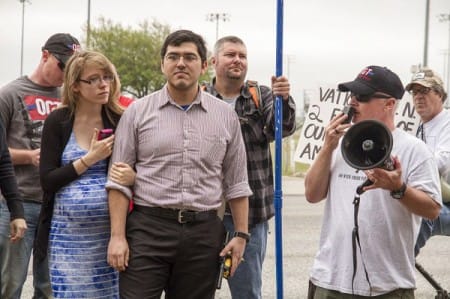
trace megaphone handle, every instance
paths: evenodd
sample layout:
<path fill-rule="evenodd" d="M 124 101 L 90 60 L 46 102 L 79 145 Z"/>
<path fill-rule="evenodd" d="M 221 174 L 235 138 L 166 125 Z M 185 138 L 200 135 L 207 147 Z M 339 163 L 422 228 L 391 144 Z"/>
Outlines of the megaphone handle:
<path fill-rule="evenodd" d="M 367 179 L 364 183 L 359 186 L 358 186 L 356 191 L 358 195 L 360 195 L 365 192 L 363 189 L 364 187 L 372 185 L 374 183 L 369 179 Z"/>

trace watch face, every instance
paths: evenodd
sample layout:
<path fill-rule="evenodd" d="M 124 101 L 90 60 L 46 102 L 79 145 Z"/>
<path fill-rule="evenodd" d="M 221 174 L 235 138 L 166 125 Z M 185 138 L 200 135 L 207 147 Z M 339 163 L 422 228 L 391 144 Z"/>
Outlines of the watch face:
<path fill-rule="evenodd" d="M 401 199 L 403 197 L 404 193 L 400 192 L 392 192 L 391 196 L 396 199 Z"/>
<path fill-rule="evenodd" d="M 399 190 L 396 190 L 391 192 L 391 196 L 395 199 L 396 199 L 400 200 L 399 199 L 403 198 L 404 195 L 407 187 L 405 183 L 404 182 Z"/>

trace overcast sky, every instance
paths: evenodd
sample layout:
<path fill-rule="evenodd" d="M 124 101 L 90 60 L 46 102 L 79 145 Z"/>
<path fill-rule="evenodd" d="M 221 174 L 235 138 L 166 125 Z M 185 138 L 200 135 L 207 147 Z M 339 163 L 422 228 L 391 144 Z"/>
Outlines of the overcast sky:
<path fill-rule="evenodd" d="M 411 65 L 422 63 L 423 58 L 425 23 L 425 0 L 284 0 L 284 61 L 284 74 L 289 76 L 294 96 L 304 89 L 316 89 L 319 85 L 328 84 L 335 85 L 340 82 L 352 80 L 363 67 L 372 64 L 387 66 L 400 75 L 405 84 L 409 81 Z M 99 16 L 134 27 L 142 21 L 155 19 L 176 29 L 190 29 L 203 35 L 211 49 L 216 37 L 216 23 L 206 21 L 207 13 L 228 13 L 229 20 L 219 22 L 219 36 L 236 35 L 246 41 L 249 54 L 249 67 L 248 78 L 268 84 L 271 75 L 275 73 L 276 23 L 276 0 L 129 0 L 123 1 L 91 0 L 91 26 L 97 26 Z M 57 32 L 68 32 L 82 40 L 86 39 L 82 29 L 87 23 L 88 0 L 33 0 L 25 4 L 24 64 L 23 69 L 25 75 L 34 70 L 40 58 L 40 49 L 50 35 Z M 19 0 L 0 0 L 0 86 L 20 76 L 22 5 Z M 449 22 L 439 22 L 438 14 L 450 14 L 450 0 L 431 0 L 429 36 L 428 64 L 446 78 L 447 66 L 446 54 L 449 43 Z"/>

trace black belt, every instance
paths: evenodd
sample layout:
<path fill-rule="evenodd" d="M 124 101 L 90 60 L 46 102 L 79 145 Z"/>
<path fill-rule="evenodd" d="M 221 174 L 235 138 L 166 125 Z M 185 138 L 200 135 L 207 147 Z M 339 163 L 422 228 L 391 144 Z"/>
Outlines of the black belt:
<path fill-rule="evenodd" d="M 134 205 L 133 209 L 138 212 L 145 214 L 159 217 L 167 219 L 175 220 L 181 224 L 188 223 L 197 222 L 201 222 L 213 219 L 217 217 L 217 210 L 199 211 L 186 210 L 180 209 L 181 210 L 175 209 L 156 207 L 150 207 L 138 205 Z"/>

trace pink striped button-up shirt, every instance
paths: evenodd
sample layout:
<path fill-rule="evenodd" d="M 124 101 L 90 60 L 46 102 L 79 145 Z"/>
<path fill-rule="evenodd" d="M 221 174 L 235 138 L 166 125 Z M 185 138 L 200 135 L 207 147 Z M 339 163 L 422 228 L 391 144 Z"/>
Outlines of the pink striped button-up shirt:
<path fill-rule="evenodd" d="M 166 87 L 137 101 L 126 110 L 121 119 L 115 133 L 115 142 L 111 162 L 123 161 L 134 167 L 137 173 L 135 183 L 132 189 L 108 180 L 106 185 L 107 189 L 118 189 L 129 198 L 133 195 L 133 199 L 137 205 L 196 210 L 198 211 L 216 209 L 221 205 L 221 194 L 227 200 L 252 195 L 248 184 L 246 164 L 247 164 L 245 148 L 237 115 L 229 105 L 200 90 L 192 105 L 185 111 L 171 98 Z"/>

